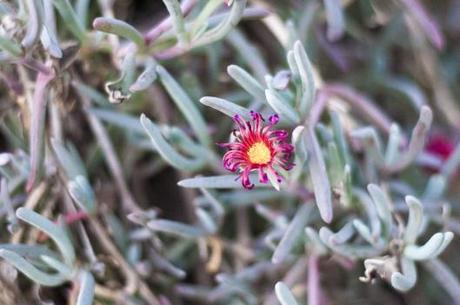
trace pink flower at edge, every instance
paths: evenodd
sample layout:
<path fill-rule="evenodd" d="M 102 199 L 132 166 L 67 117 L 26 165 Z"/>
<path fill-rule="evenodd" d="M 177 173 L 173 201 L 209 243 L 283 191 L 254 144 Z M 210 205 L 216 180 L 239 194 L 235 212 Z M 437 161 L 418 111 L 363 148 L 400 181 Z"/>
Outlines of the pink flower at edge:
<path fill-rule="evenodd" d="M 438 132 L 434 133 L 429 137 L 425 147 L 425 151 L 429 153 L 434 155 L 442 160 L 443 163 L 448 159 L 455 149 L 455 145 L 452 139 L 446 135 Z M 437 173 L 440 169 L 430 167 L 425 165 L 424 169 L 429 172 L 433 173 Z"/>
<path fill-rule="evenodd" d="M 294 151 L 294 147 L 286 141 L 288 137 L 288 132 L 284 130 L 271 130 L 279 122 L 279 116 L 276 114 L 269 117 L 267 124 L 264 124 L 265 120 L 260 113 L 251 111 L 251 115 L 252 119 L 248 121 L 243 120 L 239 115 L 235 115 L 233 118 L 238 128 L 233 131 L 235 138 L 233 142 L 218 144 L 228 150 L 223 157 L 223 167 L 232 172 L 238 172 L 244 188 L 251 189 L 254 185 L 250 180 L 249 174 L 253 171 L 258 171 L 259 175 L 259 181 L 262 183 L 268 183 L 268 173 L 276 177 L 279 183 L 282 179 L 280 175 L 275 168 L 280 167 L 286 170 L 290 170 L 295 165 L 289 161 Z"/>

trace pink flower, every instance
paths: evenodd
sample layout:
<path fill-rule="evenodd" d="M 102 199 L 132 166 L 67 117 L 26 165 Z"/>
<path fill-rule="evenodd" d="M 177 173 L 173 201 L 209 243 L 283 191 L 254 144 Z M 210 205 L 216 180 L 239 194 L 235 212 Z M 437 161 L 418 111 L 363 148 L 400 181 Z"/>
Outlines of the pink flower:
<path fill-rule="evenodd" d="M 455 146 L 451 138 L 443 134 L 439 133 L 434 133 L 429 139 L 426 145 L 426 150 L 431 153 L 434 154 L 439 157 L 444 161 L 448 159 L 455 148 Z"/>
<path fill-rule="evenodd" d="M 431 135 L 429 138 L 425 147 L 425 151 L 434 155 L 440 159 L 444 163 L 450 156 L 454 150 L 455 146 L 453 140 L 448 136 L 438 132 Z M 435 173 L 440 172 L 438 168 L 431 167 L 429 166 L 425 166 L 424 169 L 431 173 Z"/>
<path fill-rule="evenodd" d="M 235 115 L 233 119 L 239 128 L 233 131 L 235 138 L 233 142 L 220 144 L 220 146 L 228 149 L 223 158 L 223 164 L 226 169 L 232 172 L 239 172 L 243 187 L 250 190 L 254 185 L 250 180 L 249 176 L 251 171 L 258 171 L 259 175 L 259 181 L 262 183 L 268 183 L 268 174 L 276 178 L 279 183 L 282 179 L 280 175 L 275 168 L 280 167 L 286 170 L 290 170 L 294 165 L 289 161 L 294 149 L 292 145 L 285 142 L 288 136 L 288 132 L 284 130 L 272 130 L 272 127 L 277 124 L 280 117 L 276 114 L 269 117 L 268 124 L 264 125 L 265 120 L 260 113 L 251 111 L 252 120 L 248 121 L 244 121 L 239 115 Z"/>

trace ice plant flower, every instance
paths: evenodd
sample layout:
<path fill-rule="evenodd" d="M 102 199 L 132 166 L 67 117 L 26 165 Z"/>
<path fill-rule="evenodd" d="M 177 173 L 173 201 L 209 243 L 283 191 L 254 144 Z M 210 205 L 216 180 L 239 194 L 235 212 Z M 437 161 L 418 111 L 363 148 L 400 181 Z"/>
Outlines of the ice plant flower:
<path fill-rule="evenodd" d="M 448 136 L 444 134 L 438 132 L 431 135 L 429 138 L 425 147 L 425 151 L 437 157 L 444 163 L 448 159 L 455 149 L 455 145 L 452 139 Z M 429 166 L 425 166 L 423 169 L 431 173 L 435 173 L 439 172 L 439 168 Z"/>
<path fill-rule="evenodd" d="M 254 184 L 250 181 L 250 173 L 253 171 L 258 171 L 259 179 L 260 183 L 266 183 L 274 178 L 278 184 L 282 181 L 281 176 L 276 169 L 282 168 L 289 171 L 294 165 L 289 161 L 294 149 L 292 145 L 286 142 L 288 135 L 287 130 L 275 130 L 271 128 L 279 122 L 279 116 L 275 114 L 269 117 L 267 125 L 261 114 L 253 111 L 250 112 L 252 119 L 248 121 L 243 120 L 240 115 L 235 115 L 233 118 L 238 128 L 233 131 L 234 139 L 232 142 L 220 144 L 220 146 L 228 149 L 223 158 L 223 164 L 226 169 L 232 172 L 237 172 L 244 188 L 249 189 L 253 188 Z"/>

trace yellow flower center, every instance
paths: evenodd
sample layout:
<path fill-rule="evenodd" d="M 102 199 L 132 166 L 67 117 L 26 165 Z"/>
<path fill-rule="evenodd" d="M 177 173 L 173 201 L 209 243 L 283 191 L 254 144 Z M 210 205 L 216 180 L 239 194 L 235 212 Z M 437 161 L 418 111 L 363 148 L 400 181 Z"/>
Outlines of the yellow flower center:
<path fill-rule="evenodd" d="M 263 142 L 255 142 L 249 149 L 247 153 L 249 159 L 251 163 L 261 165 L 269 163 L 271 160 L 271 153 L 269 147 Z"/>

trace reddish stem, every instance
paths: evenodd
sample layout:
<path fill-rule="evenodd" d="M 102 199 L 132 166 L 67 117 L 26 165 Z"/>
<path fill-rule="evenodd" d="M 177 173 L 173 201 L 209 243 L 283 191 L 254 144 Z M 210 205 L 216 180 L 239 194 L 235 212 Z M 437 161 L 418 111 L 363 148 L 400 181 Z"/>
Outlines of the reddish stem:
<path fill-rule="evenodd" d="M 30 157 L 31 171 L 27 182 L 26 189 L 27 193 L 31 191 L 35 184 L 39 173 L 43 156 L 44 135 L 45 123 L 46 108 L 48 100 L 47 96 L 46 96 L 48 84 L 54 79 L 55 75 L 54 73 L 46 74 L 42 72 L 39 72 L 36 79 L 35 90 L 33 95 L 31 117 L 31 124 L 29 134 L 29 141 Z"/>
<path fill-rule="evenodd" d="M 308 296 L 308 300 L 307 305 L 320 305 L 321 297 L 320 283 L 319 268 L 319 256 L 313 253 L 311 253 L 308 259 L 308 279 L 307 286 Z"/>
<path fill-rule="evenodd" d="M 84 211 L 77 211 L 75 212 L 71 212 L 64 214 L 64 220 L 66 224 L 71 224 L 88 218 L 88 214 Z"/>
<path fill-rule="evenodd" d="M 144 36 L 144 38 L 146 45 L 149 45 L 161 36 L 164 32 L 168 31 L 172 26 L 171 19 L 172 18 L 168 17 L 167 18 L 163 20 L 152 28 L 151 30 L 147 32 Z M 184 16 L 188 15 L 193 8 L 197 3 L 197 0 L 184 0 L 181 5 L 181 11 L 183 15 Z"/>

